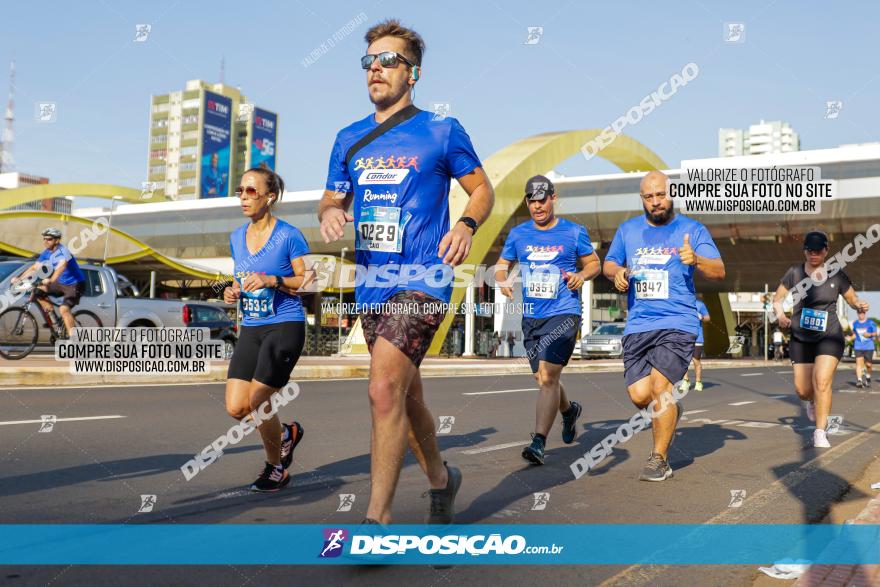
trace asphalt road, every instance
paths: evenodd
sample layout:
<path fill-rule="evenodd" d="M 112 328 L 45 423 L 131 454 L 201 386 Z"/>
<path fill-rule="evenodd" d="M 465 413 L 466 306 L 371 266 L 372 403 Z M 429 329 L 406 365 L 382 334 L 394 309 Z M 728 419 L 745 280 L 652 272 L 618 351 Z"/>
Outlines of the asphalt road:
<path fill-rule="evenodd" d="M 811 428 L 792 389 L 790 367 L 783 363 L 767 368 L 729 369 L 705 372 L 706 390 L 687 394 L 684 415 L 670 454 L 675 476 L 665 483 L 642 483 L 636 479 L 652 447 L 648 429 L 615 448 L 613 455 L 588 475 L 575 479 L 568 466 L 634 413 L 619 373 L 562 375 L 569 396 L 585 405 L 578 440 L 571 446 L 562 445 L 558 422 L 550 435 L 545 467 L 529 467 L 519 456 L 534 422 L 534 380 L 527 376 L 446 377 L 425 379 L 426 396 L 435 418 L 454 416 L 450 432 L 438 436 L 446 459 L 462 469 L 464 479 L 457 503 L 457 523 L 589 524 L 718 523 L 798 523 L 819 521 L 880 449 L 880 385 L 872 393 L 855 389 L 852 369 L 837 372 L 833 414 L 843 415 L 841 434 L 830 436 L 833 448 L 821 452 L 810 448 Z M 256 435 L 249 437 L 187 483 L 178 468 L 233 424 L 223 408 L 223 384 L 15 389 L 0 390 L 3 412 L 0 427 L 0 523 L 359 523 L 364 516 L 369 494 L 369 415 L 365 380 L 302 382 L 300 396 L 281 411 L 285 420 L 295 417 L 305 426 L 305 438 L 296 453 L 291 486 L 276 495 L 252 495 L 245 490 L 260 471 L 264 459 Z M 313 579 L 324 585 L 409 583 L 415 585 L 482 584 L 537 585 L 752 585 L 755 567 L 624 567 L 616 566 L 514 567 L 461 566 L 447 569 L 423 567 L 295 567 L 230 565 L 221 567 L 38 567 L 1 567 L 0 582 L 5 585 L 194 584 L 244 585 L 249 583 Z M 421 523 L 428 507 L 425 481 L 414 459 L 407 458 L 395 500 L 395 523 Z M 153 512 L 139 513 L 141 495 L 157 495 Z M 59 418 L 51 432 L 40 432 L 42 414 Z M 351 511 L 339 511 L 341 493 L 355 495 Z M 741 507 L 729 507 L 733 490 L 746 491 Z M 535 493 L 550 493 L 544 509 L 535 509 Z"/>

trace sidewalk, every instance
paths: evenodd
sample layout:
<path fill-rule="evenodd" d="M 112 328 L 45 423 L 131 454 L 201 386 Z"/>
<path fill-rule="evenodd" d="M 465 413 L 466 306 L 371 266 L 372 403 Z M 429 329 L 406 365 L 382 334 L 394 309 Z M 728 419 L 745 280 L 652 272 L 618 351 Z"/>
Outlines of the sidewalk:
<path fill-rule="evenodd" d="M 36 386 L 171 382 L 178 383 L 192 383 L 225 381 L 229 361 L 212 361 L 210 372 L 205 374 L 169 374 L 165 375 L 125 373 L 105 374 L 71 374 L 67 361 L 56 361 L 53 355 L 46 353 L 34 354 L 17 362 L 0 359 L 0 386 Z M 531 374 L 526 358 L 487 359 L 483 358 L 431 358 L 425 359 L 421 366 L 422 377 L 453 376 Z M 299 380 L 366 378 L 369 374 L 369 354 L 341 357 L 303 356 L 293 371 L 292 379 Z M 620 359 L 603 359 L 595 360 L 573 359 L 565 369 L 565 373 L 611 372 L 623 372 L 623 365 Z M 783 369 L 791 368 L 788 363 L 746 359 L 703 359 L 704 368 L 708 370 L 723 368 L 776 367 Z"/>

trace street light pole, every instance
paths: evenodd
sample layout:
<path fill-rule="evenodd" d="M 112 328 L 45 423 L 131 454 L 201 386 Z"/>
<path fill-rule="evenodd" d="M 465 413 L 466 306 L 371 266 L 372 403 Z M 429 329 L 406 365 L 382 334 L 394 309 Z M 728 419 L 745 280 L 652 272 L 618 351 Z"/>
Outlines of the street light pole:
<path fill-rule="evenodd" d="M 346 252 L 348 251 L 348 247 L 342 247 L 341 251 L 339 269 L 336 273 L 340 277 L 337 281 L 337 285 L 339 288 L 339 305 L 337 309 L 338 335 L 338 354 L 341 355 L 342 347 L 341 321 L 343 301 L 343 293 L 341 276 Z"/>
<path fill-rule="evenodd" d="M 768 345 L 769 341 L 768 336 L 768 330 L 769 326 L 768 321 L 768 307 L 767 307 L 769 296 L 769 289 L 768 284 L 765 284 L 763 300 L 764 318 L 764 357 L 765 363 L 768 359 Z"/>
<path fill-rule="evenodd" d="M 103 260 L 105 267 L 107 262 L 109 239 L 112 229 L 112 222 L 113 214 L 115 209 L 116 201 L 123 198 L 120 196 L 113 196 L 112 198 L 111 209 L 108 223 L 107 234 L 105 238 L 105 243 L 104 247 Z"/>

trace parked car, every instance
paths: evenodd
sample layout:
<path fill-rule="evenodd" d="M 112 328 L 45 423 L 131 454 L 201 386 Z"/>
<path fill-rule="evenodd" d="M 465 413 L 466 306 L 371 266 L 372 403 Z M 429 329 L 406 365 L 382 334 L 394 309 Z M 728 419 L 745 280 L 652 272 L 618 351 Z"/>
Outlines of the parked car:
<path fill-rule="evenodd" d="M 621 322 L 605 323 L 596 328 L 592 334 L 582 337 L 580 344 L 580 354 L 581 358 L 620 358 L 622 355 L 622 341 L 625 323 Z"/>
<path fill-rule="evenodd" d="M 222 307 L 200 303 L 187 302 L 184 306 L 184 321 L 189 328 L 210 328 L 210 339 L 224 341 L 224 359 L 231 358 L 237 338 L 238 327 L 236 323 Z"/>
<path fill-rule="evenodd" d="M 85 290 L 76 309 L 89 311 L 96 315 L 103 326 L 130 327 L 190 327 L 189 322 L 197 315 L 191 306 L 202 306 L 208 308 L 217 308 L 222 314 L 227 304 L 202 301 L 190 301 L 142 297 L 137 287 L 124 276 L 119 274 L 111 267 L 81 262 L 80 266 L 86 278 Z M 10 289 L 12 278 L 22 273 L 34 263 L 33 259 L 0 260 L 0 293 Z M 211 332 L 217 332 L 221 340 L 228 338 L 229 328 L 218 327 Z M 41 328 L 39 343 L 48 342 L 48 330 Z M 24 305 L 26 299 L 22 297 L 17 300 L 15 305 Z M 35 315 L 38 323 L 42 325 L 42 317 Z M 51 297 L 56 303 L 61 301 L 61 297 Z M 237 339 L 237 332 L 232 329 L 233 333 Z"/>

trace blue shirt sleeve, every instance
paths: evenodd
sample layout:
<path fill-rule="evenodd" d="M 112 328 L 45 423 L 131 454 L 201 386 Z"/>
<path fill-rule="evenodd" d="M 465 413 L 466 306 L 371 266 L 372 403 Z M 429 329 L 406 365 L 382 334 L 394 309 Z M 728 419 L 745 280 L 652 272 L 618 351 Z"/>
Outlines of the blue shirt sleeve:
<path fill-rule="evenodd" d="M 504 244 L 501 254 L 501 258 L 510 261 L 516 261 L 517 257 L 515 243 L 515 236 L 512 231 L 508 236 Z"/>
<path fill-rule="evenodd" d="M 698 300 L 697 303 L 697 310 L 700 316 L 703 317 L 710 315 L 706 306 L 702 301 Z"/>
<path fill-rule="evenodd" d="M 711 259 L 721 258 L 721 256 L 707 228 L 701 224 L 690 238 L 692 247 L 695 253 L 703 257 Z"/>
<path fill-rule="evenodd" d="M 626 266 L 627 259 L 623 235 L 622 234 L 621 227 L 618 227 L 607 254 L 605 258 L 606 261 L 613 261 L 622 267 Z"/>
<path fill-rule="evenodd" d="M 468 135 L 462 126 L 455 118 L 451 119 L 451 127 L 447 144 L 445 163 L 448 171 L 451 176 L 455 178 L 459 178 L 471 172 L 476 168 L 481 167 L 481 163 L 476 153 Z"/>
<path fill-rule="evenodd" d="M 69 250 L 63 245 L 59 245 L 58 251 L 62 260 L 66 261 L 70 261 L 73 257 Z"/>
<path fill-rule="evenodd" d="M 578 226 L 577 242 L 576 253 L 578 257 L 586 256 L 592 254 L 594 250 L 591 243 L 587 229 L 582 226 Z"/>
<path fill-rule="evenodd" d="M 288 255 L 291 260 L 301 257 L 309 253 L 309 246 L 301 232 L 297 229 L 292 230 L 289 238 L 287 239 L 289 248 Z"/>
<path fill-rule="evenodd" d="M 352 182 L 350 174 L 344 160 L 345 154 L 339 135 L 337 135 L 331 154 L 329 162 L 327 179 L 325 189 L 329 191 L 339 191 L 337 188 L 337 182 L 347 182 L 348 188 L 344 191 L 352 191 Z"/>

